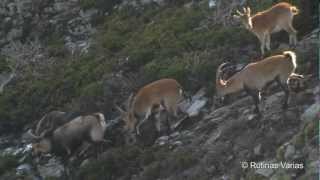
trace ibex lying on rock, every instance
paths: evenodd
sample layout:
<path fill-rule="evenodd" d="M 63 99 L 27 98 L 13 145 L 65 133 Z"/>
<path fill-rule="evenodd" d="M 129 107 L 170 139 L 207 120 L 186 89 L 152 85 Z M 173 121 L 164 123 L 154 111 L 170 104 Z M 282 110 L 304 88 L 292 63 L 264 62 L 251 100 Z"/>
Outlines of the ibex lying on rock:
<path fill-rule="evenodd" d="M 281 2 L 264 11 L 256 13 L 255 15 L 251 16 L 251 11 L 250 7 L 243 8 L 243 12 L 237 11 L 237 15 L 234 15 L 234 17 L 240 19 L 247 29 L 253 33 L 257 36 L 259 40 L 261 45 L 260 47 L 262 55 L 264 55 L 264 48 L 270 50 L 270 37 L 272 33 L 277 32 L 281 30 L 285 30 L 289 35 L 289 43 L 295 45 L 296 45 L 297 41 L 297 37 L 296 36 L 297 32 L 292 25 L 293 17 L 299 13 L 298 9 L 290 4 L 285 2 Z"/>
<path fill-rule="evenodd" d="M 260 93 L 263 88 L 269 83 L 275 80 L 281 88 L 285 93 L 285 100 L 282 108 L 287 108 L 288 102 L 289 93 L 288 82 L 289 78 L 303 78 L 303 76 L 294 73 L 297 66 L 296 61 L 296 56 L 294 52 L 290 51 L 286 51 L 279 55 L 271 56 L 255 63 L 251 63 L 246 66 L 240 71 L 235 74 L 227 80 L 222 80 L 221 75 L 223 74 L 222 70 L 226 63 L 221 64 L 218 68 L 216 74 L 216 90 L 219 97 L 229 94 L 244 90 L 253 97 L 255 104 L 255 112 L 260 114 L 258 105 L 261 98 Z"/>
<path fill-rule="evenodd" d="M 83 141 L 100 142 L 108 142 L 104 138 L 104 134 L 106 129 L 106 125 L 104 115 L 100 113 L 95 113 L 95 114 L 84 116 L 80 116 L 65 124 L 59 127 L 53 131 L 52 135 L 46 136 L 43 133 L 39 136 L 32 134 L 30 130 L 29 132 L 33 138 L 40 140 L 38 143 L 32 143 L 33 154 L 46 153 L 61 149 L 64 149 L 69 156 L 71 153 L 73 148 L 80 145 Z"/>
<path fill-rule="evenodd" d="M 125 122 L 125 130 L 128 131 L 128 130 L 132 133 L 136 133 L 140 136 L 140 126 L 149 118 L 152 113 L 156 111 L 161 111 L 159 110 L 164 109 L 172 116 L 177 117 L 178 103 L 183 100 L 183 90 L 180 84 L 176 80 L 172 79 L 162 79 L 153 82 L 141 88 L 133 99 L 131 95 L 128 101 L 127 112 L 118 107 L 117 108 L 122 114 L 122 118 Z M 157 122 L 156 125 L 158 131 L 160 131 L 160 122 Z M 167 124 L 170 124 L 167 118 Z"/>

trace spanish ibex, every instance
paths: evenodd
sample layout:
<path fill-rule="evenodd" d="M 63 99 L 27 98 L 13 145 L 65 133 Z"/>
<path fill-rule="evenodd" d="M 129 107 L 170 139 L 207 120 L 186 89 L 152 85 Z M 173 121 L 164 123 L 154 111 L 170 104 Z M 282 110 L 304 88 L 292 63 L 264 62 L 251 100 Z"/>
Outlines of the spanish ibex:
<path fill-rule="evenodd" d="M 297 66 L 296 61 L 296 56 L 294 52 L 290 51 L 286 51 L 279 55 L 271 56 L 255 63 L 251 63 L 246 66 L 240 71 L 234 74 L 233 76 L 226 80 L 222 80 L 221 76 L 224 72 L 222 70 L 226 64 L 224 63 L 219 66 L 216 73 L 216 91 L 218 96 L 221 97 L 226 95 L 244 90 L 253 97 L 255 104 L 255 112 L 260 115 L 260 113 L 258 105 L 261 98 L 260 93 L 263 88 L 270 82 L 275 80 L 281 88 L 285 93 L 285 98 L 283 106 L 284 110 L 288 105 L 288 101 L 289 93 L 288 82 L 289 78 L 303 78 L 303 76 L 294 73 Z"/>
<path fill-rule="evenodd" d="M 160 79 L 149 84 L 141 88 L 138 92 L 134 97 L 131 95 L 128 100 L 127 111 L 122 110 L 120 107 L 117 107 L 122 114 L 122 118 L 125 122 L 125 130 L 131 133 L 136 133 L 140 136 L 140 126 L 149 118 L 152 113 L 156 111 L 160 111 L 161 109 L 165 109 L 169 114 L 171 116 L 177 117 L 178 106 L 179 102 L 183 100 L 183 90 L 180 84 L 176 80 L 172 79 Z M 160 120 L 157 120 L 156 125 L 157 130 L 160 132 Z M 167 117 L 167 125 L 170 126 L 169 121 Z M 168 127 L 168 128 L 170 132 L 170 127 Z"/>
<path fill-rule="evenodd" d="M 262 55 L 264 55 L 264 49 L 270 50 L 270 37 L 272 33 L 277 32 L 281 30 L 285 30 L 289 35 L 289 41 L 290 45 L 296 45 L 297 41 L 297 32 L 292 25 L 293 17 L 299 13 L 298 8 L 290 4 L 285 2 L 281 2 L 264 11 L 256 13 L 255 15 L 251 16 L 251 11 L 250 7 L 243 8 L 243 12 L 237 11 L 237 15 L 234 15 L 234 17 L 240 19 L 246 28 L 247 29 L 256 35 L 259 40 L 261 45 L 260 47 Z"/>
<path fill-rule="evenodd" d="M 108 142 L 104 138 L 106 127 L 105 118 L 103 114 L 99 113 L 94 114 L 85 116 L 80 116 L 54 130 L 53 133 L 47 136 L 43 133 L 39 136 L 33 134 L 29 131 L 30 135 L 34 138 L 41 141 L 32 144 L 33 152 L 34 154 L 45 153 L 51 152 L 62 148 L 62 149 L 66 151 L 69 156 L 73 149 L 81 144 L 85 141 L 98 142 Z"/>

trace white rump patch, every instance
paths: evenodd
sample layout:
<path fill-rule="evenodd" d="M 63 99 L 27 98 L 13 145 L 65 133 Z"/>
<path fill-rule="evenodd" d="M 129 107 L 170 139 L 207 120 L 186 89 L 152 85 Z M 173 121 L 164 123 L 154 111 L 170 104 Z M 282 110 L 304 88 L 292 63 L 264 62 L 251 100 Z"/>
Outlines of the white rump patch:
<path fill-rule="evenodd" d="M 287 55 L 289 55 L 291 58 L 294 68 L 298 67 L 297 66 L 296 61 L 296 54 L 294 52 L 290 51 L 286 51 L 282 54 Z"/>
<path fill-rule="evenodd" d="M 101 126 L 104 128 L 108 127 L 107 126 L 107 124 L 106 124 L 104 115 L 101 113 L 95 113 L 99 116 L 99 120 L 101 121 L 99 121 Z"/>

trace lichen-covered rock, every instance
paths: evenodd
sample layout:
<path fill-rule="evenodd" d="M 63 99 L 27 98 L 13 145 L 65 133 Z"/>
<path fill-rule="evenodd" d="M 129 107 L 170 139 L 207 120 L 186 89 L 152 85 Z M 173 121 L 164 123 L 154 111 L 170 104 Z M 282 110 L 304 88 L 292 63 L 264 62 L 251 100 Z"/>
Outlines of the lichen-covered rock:
<path fill-rule="evenodd" d="M 292 159 L 294 154 L 295 154 L 296 151 L 294 146 L 290 144 L 286 146 L 286 149 L 284 154 L 284 158 L 287 160 L 291 160 Z"/>
<path fill-rule="evenodd" d="M 2 16 L 4 20 L 0 24 L 0 45 L 2 46 L 12 41 L 17 41 L 42 37 L 47 37 L 49 32 L 54 32 L 61 35 L 63 37 L 68 37 L 75 46 L 69 51 L 73 52 L 78 50 L 81 53 L 86 52 L 87 47 L 82 47 L 82 42 L 88 42 L 91 34 L 95 32 L 95 28 L 91 25 L 93 18 L 97 16 L 98 10 L 96 9 L 82 10 L 78 4 L 78 2 L 65 0 L 59 1 L 38 1 L 23 0 L 19 1 L 1 1 L 0 8 L 0 16 Z"/>
<path fill-rule="evenodd" d="M 305 122 L 309 122 L 315 119 L 320 119 L 320 103 L 318 102 L 314 104 L 309 107 L 309 108 L 305 110 L 304 114 L 302 114 L 301 119 Z"/>
<path fill-rule="evenodd" d="M 41 177 L 46 178 L 61 178 L 65 172 L 65 168 L 64 167 L 61 163 L 61 162 L 54 158 L 51 158 L 46 164 L 42 165 L 38 165 L 37 168 L 41 176 Z"/>

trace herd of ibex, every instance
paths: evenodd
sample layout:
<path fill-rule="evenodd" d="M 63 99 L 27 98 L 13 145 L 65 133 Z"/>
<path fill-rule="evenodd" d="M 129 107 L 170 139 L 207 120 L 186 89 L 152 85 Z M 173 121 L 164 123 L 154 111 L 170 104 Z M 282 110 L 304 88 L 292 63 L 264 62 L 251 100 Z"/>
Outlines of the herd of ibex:
<path fill-rule="evenodd" d="M 258 106 L 260 99 L 260 91 L 269 83 L 275 81 L 285 93 L 283 108 L 287 108 L 289 93 L 288 82 L 290 78 L 303 78 L 302 75 L 295 74 L 295 70 L 297 66 L 295 53 L 291 51 L 286 51 L 281 54 L 271 56 L 256 62 L 248 64 L 244 68 L 227 79 L 223 79 L 224 70 L 228 64 L 225 63 L 221 64 L 216 71 L 216 78 L 215 82 L 217 96 L 222 97 L 228 94 L 237 92 L 244 91 L 253 98 L 255 105 L 255 113 L 261 114 Z M 104 115 L 100 113 L 96 113 L 84 116 L 66 116 L 65 112 L 53 111 L 45 116 L 38 122 L 35 133 L 29 132 L 31 136 L 39 141 L 32 144 L 34 154 L 51 152 L 56 148 L 62 148 L 70 156 L 75 145 L 76 147 L 84 141 L 99 142 L 106 142 L 104 136 L 106 128 L 106 124 Z M 128 100 L 126 111 L 117 106 L 116 107 L 121 113 L 121 118 L 125 123 L 124 130 L 130 134 L 141 135 L 141 125 L 147 121 L 153 113 L 158 113 L 165 110 L 171 117 L 177 117 L 178 107 L 179 103 L 184 99 L 184 94 L 182 86 L 175 79 L 162 79 L 153 82 L 143 87 L 137 92 L 135 96 L 131 95 Z M 289 33 L 290 44 L 297 44 L 296 36 L 297 32 L 292 26 L 293 16 L 299 12 L 297 8 L 287 3 L 281 2 L 266 10 L 251 16 L 251 8 L 243 8 L 243 12 L 238 11 L 234 17 L 241 19 L 246 28 L 252 32 L 259 38 L 261 45 L 261 53 L 264 54 L 264 48 L 270 49 L 270 34 L 283 29 Z M 159 132 L 161 121 L 156 118 L 152 119 L 156 119 L 155 126 Z M 169 117 L 167 122 L 170 131 Z"/>

